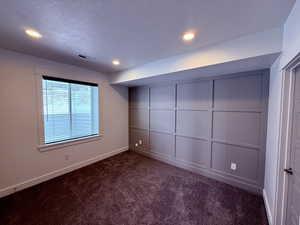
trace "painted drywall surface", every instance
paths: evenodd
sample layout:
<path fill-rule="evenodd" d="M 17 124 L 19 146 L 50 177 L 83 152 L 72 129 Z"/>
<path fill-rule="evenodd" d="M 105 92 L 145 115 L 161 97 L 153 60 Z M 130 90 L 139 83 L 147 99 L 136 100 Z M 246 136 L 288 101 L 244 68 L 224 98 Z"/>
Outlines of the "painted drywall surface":
<path fill-rule="evenodd" d="M 282 28 L 275 28 L 270 30 L 241 37 L 240 38 L 225 42 L 215 45 L 200 49 L 194 52 L 164 59 L 157 61 L 114 75 L 112 79 L 112 83 L 122 83 L 127 81 L 151 77 L 192 69 L 210 66 L 249 58 L 281 52 L 282 40 Z"/>
<path fill-rule="evenodd" d="M 0 49 L 0 122 L 1 126 L 0 133 L 0 190 L 8 187 L 68 166 L 97 156 L 106 153 L 128 146 L 128 91 L 126 87 L 116 87 L 109 85 L 106 76 L 99 73 L 73 66 L 53 62 L 13 52 Z M 38 131 L 37 96 L 35 76 L 42 71 L 45 73 L 58 76 L 61 74 L 67 76 L 72 79 L 88 80 L 94 82 L 100 82 L 101 93 L 103 124 L 101 124 L 103 131 L 103 137 L 97 141 L 80 144 L 45 152 L 41 152 L 37 149 L 38 143 Z M 64 156 L 68 156 L 68 161 Z"/>
<path fill-rule="evenodd" d="M 187 80 L 212 77 L 219 76 L 225 76 L 228 74 L 244 73 L 246 71 L 252 71 L 263 70 L 270 67 L 280 54 L 281 53 L 273 53 L 275 54 L 264 55 L 262 56 L 249 58 L 241 60 L 203 67 L 195 69 L 188 70 L 167 74 L 145 78 L 123 82 L 121 84 L 131 87 L 138 86 L 153 84 L 157 83 L 159 84 L 173 82 L 171 81 Z"/>
<path fill-rule="evenodd" d="M 278 142 L 279 134 L 280 114 L 281 92 L 281 86 L 282 78 L 280 70 L 280 63 L 281 58 L 279 57 L 274 63 L 271 68 L 270 72 L 269 93 L 268 118 L 266 149 L 265 179 L 264 186 L 268 203 L 271 210 L 274 210 L 274 206 L 276 185 L 276 175 L 278 155 L 279 149 Z"/>
<path fill-rule="evenodd" d="M 283 36 L 283 47 L 281 63 L 281 67 L 282 67 L 286 66 L 300 51 L 300 31 L 299 27 L 300 15 L 300 1 L 298 0 L 295 4 L 293 8 L 284 25 Z"/>

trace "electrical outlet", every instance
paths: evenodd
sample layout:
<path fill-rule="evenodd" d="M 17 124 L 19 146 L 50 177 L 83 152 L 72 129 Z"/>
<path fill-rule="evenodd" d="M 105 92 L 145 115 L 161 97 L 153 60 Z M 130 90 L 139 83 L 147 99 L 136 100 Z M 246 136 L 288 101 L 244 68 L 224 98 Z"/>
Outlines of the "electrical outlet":
<path fill-rule="evenodd" d="M 139 140 L 139 144 L 142 145 L 142 140 Z"/>
<path fill-rule="evenodd" d="M 230 166 L 231 170 L 236 170 L 237 168 L 237 164 L 235 163 L 231 162 L 231 168 Z"/>

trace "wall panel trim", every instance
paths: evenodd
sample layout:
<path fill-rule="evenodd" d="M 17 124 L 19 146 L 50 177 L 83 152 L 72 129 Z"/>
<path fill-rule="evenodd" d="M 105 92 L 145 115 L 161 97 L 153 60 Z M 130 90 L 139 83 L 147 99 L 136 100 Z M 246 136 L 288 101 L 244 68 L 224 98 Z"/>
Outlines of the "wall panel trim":
<path fill-rule="evenodd" d="M 149 117 L 148 137 L 149 151 L 141 146 L 132 149 L 157 159 L 170 161 L 177 166 L 205 169 L 206 175 L 246 189 L 257 190 L 253 192 L 261 193 L 264 177 L 266 125 L 267 120 L 268 86 L 269 70 L 261 70 L 210 78 L 181 81 L 130 88 L 133 90 L 141 88 L 148 91 L 148 97 L 147 102 L 136 103 L 135 105 L 147 106 Z M 153 144 L 158 148 L 163 145 L 168 149 L 166 154 L 161 154 L 150 150 Z M 174 139 L 170 138 L 152 140 L 153 136 L 158 134 L 174 136 Z M 239 171 L 230 171 L 231 162 L 237 163 Z M 252 156 L 253 164 L 249 164 L 247 158 Z M 218 148 L 216 144 L 222 144 L 225 151 Z M 195 150 L 204 150 L 201 154 Z M 169 147 L 174 146 L 171 153 Z M 155 113 L 151 119 L 151 112 Z M 183 149 L 177 149 L 179 145 Z M 187 138 L 185 140 L 179 138 Z"/>
<path fill-rule="evenodd" d="M 212 142 L 217 143 L 229 145 L 235 146 L 248 148 L 251 149 L 258 151 L 261 149 L 261 146 L 252 145 L 248 144 L 240 143 L 235 143 L 223 140 L 217 139 L 212 139 Z"/>
<path fill-rule="evenodd" d="M 178 133 L 175 133 L 176 136 L 183 137 L 187 138 L 200 140 L 209 142 L 211 140 L 209 138 L 201 137 L 192 136 L 182 135 Z"/>

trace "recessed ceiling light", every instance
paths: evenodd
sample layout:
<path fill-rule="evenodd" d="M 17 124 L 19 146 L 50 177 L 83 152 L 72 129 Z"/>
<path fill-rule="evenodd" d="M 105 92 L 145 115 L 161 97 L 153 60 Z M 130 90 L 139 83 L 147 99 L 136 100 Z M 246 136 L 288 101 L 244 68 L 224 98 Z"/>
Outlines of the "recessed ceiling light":
<path fill-rule="evenodd" d="M 112 64 L 115 65 L 120 65 L 120 61 L 116 59 L 112 61 Z"/>
<path fill-rule="evenodd" d="M 195 37 L 195 32 L 187 32 L 183 34 L 182 39 L 185 41 L 190 41 L 194 39 Z"/>
<path fill-rule="evenodd" d="M 26 29 L 25 31 L 27 35 L 28 35 L 34 38 L 41 38 L 42 36 L 38 31 L 31 29 Z"/>

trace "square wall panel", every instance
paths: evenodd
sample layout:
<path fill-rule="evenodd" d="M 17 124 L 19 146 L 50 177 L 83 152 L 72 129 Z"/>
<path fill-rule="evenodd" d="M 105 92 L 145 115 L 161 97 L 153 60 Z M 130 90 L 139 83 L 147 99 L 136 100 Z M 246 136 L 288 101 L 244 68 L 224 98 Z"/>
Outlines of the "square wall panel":
<path fill-rule="evenodd" d="M 149 106 L 149 88 L 145 87 L 135 87 L 129 89 L 130 103 L 130 107 L 133 108 L 148 108 Z"/>
<path fill-rule="evenodd" d="M 173 135 L 161 133 L 154 132 L 150 132 L 150 151 L 157 153 L 163 154 L 170 157 L 170 156 L 174 156 L 175 152 L 175 136 Z"/>
<path fill-rule="evenodd" d="M 212 81 L 203 81 L 199 82 L 182 84 L 178 84 L 177 87 L 177 108 L 180 109 L 189 109 L 194 110 L 206 108 L 211 106 L 212 96 Z"/>
<path fill-rule="evenodd" d="M 225 79 L 215 80 L 214 87 L 214 107 L 218 108 L 235 109 L 260 109 L 262 105 L 262 75 L 253 76 L 229 78 Z"/>
<path fill-rule="evenodd" d="M 150 90 L 150 107 L 156 109 L 174 109 L 175 107 L 175 85 L 170 85 L 172 86 L 163 86 L 151 87 Z"/>
<path fill-rule="evenodd" d="M 151 110 L 150 113 L 150 130 L 158 131 L 161 132 L 165 132 L 173 134 L 175 131 L 175 111 L 173 110 Z"/>
<path fill-rule="evenodd" d="M 256 146 L 260 146 L 261 130 L 261 113 L 235 112 L 214 112 L 213 117 L 213 139 L 222 141 L 226 141 L 230 143 L 239 144 L 243 144 Z"/>
<path fill-rule="evenodd" d="M 211 117 L 209 112 L 207 111 L 177 111 L 177 116 L 176 133 L 180 135 L 192 137 L 196 137 L 208 139 L 210 135 L 210 125 Z"/>
<path fill-rule="evenodd" d="M 130 127 L 133 128 L 145 129 L 149 129 L 149 110 L 147 109 L 130 109 L 130 118 L 129 123 L 130 121 Z"/>
<path fill-rule="evenodd" d="M 258 170 L 258 151 L 251 149 L 230 145 L 217 143 L 213 143 L 212 152 L 212 167 L 217 170 L 223 172 L 237 176 L 255 181 L 257 180 Z"/>
<path fill-rule="evenodd" d="M 197 139 L 184 137 L 176 136 L 176 159 L 194 163 L 201 165 L 201 166 L 210 167 L 211 155 L 209 147 L 209 142 Z"/>

